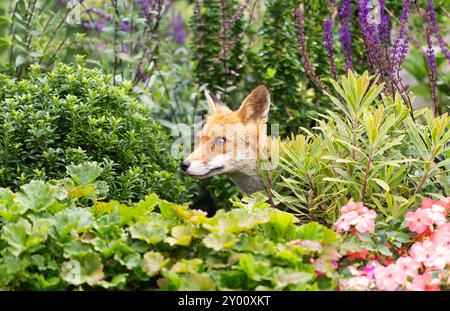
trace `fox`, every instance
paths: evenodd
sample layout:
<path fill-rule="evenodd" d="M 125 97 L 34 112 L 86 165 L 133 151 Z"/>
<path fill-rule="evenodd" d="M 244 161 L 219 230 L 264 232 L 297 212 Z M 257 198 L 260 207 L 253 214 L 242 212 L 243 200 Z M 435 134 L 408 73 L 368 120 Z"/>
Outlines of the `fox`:
<path fill-rule="evenodd" d="M 193 151 L 180 164 L 181 169 L 188 175 L 197 179 L 202 179 L 221 174 L 227 175 L 240 191 L 248 195 L 264 189 L 264 183 L 258 171 L 258 161 L 263 157 L 263 151 L 268 149 L 267 121 L 271 103 L 270 94 L 266 85 L 259 85 L 246 97 L 238 109 L 234 111 L 229 108 L 208 89 L 204 91 L 208 107 L 208 115 L 204 125 L 196 137 Z"/>

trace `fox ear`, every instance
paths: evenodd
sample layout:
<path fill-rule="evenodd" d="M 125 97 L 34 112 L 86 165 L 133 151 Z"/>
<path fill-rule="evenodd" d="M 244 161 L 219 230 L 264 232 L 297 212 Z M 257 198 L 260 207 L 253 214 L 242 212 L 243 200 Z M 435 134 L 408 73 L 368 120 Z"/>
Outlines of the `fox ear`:
<path fill-rule="evenodd" d="M 245 122 L 251 120 L 258 120 L 264 122 L 268 122 L 268 114 L 270 106 L 270 93 L 265 85 L 260 85 L 251 92 L 244 101 L 238 111 L 240 118 Z"/>
<path fill-rule="evenodd" d="M 204 90 L 204 91 L 207 101 L 209 109 L 209 112 L 212 113 L 216 112 L 220 110 L 227 111 L 231 111 L 226 105 L 211 92 L 207 89 Z"/>

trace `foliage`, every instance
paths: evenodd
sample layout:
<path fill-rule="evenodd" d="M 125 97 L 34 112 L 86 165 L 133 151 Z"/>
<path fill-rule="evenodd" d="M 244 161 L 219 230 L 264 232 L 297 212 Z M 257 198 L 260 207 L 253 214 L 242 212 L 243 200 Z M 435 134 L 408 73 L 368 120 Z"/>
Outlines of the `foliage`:
<path fill-rule="evenodd" d="M 258 289 L 295 290 L 334 289 L 337 285 L 337 277 L 331 264 L 340 257 L 337 249 L 340 238 L 338 234 L 314 222 L 301 226 L 295 225 L 296 219 L 293 215 L 270 208 L 263 197 L 257 196 L 233 203 L 235 207 L 228 212 L 222 210 L 209 219 L 204 212 L 161 200 L 154 194 L 147 195 L 144 199 L 130 206 L 114 201 L 100 201 L 98 183 L 95 179 L 100 169 L 96 163 L 86 163 L 76 170 L 72 167 L 68 168 L 71 178 L 49 182 L 35 180 L 23 186 L 20 192 L 15 193 L 5 188 L 0 189 L 1 244 L 0 261 L 0 288 L 30 290 L 99 289 L 162 289 L 169 290 Z"/>
<path fill-rule="evenodd" d="M 131 95 L 131 83 L 124 83 L 119 87 L 111 86 L 109 78 L 97 70 L 85 69 L 80 58 L 79 63 L 72 66 L 59 64 L 55 70 L 45 74 L 40 74 L 38 67 L 33 68 L 31 79 L 19 81 L 4 76 L 0 76 L 0 185 L 15 189 L 34 178 L 43 179 L 63 178 L 66 165 L 91 160 L 99 162 L 103 170 L 101 175 L 109 184 L 108 198 L 120 200 L 137 200 L 143 198 L 149 191 L 158 193 L 161 197 L 177 201 L 183 201 L 190 199 L 187 190 L 190 185 L 189 179 L 181 178 L 178 174 L 178 161 L 171 159 L 169 137 L 159 124 L 155 123 L 150 109 L 137 101 Z"/>
<path fill-rule="evenodd" d="M 194 14 L 191 23 L 193 34 L 192 46 L 193 56 L 196 64 L 195 73 L 196 78 L 199 84 L 206 84 L 212 91 L 222 95 L 222 98 L 232 102 L 242 100 L 236 97 L 236 93 L 245 73 L 248 50 L 245 38 L 251 34 L 245 23 L 245 12 L 251 10 L 250 6 L 250 1 L 244 1 L 228 0 L 224 1 L 216 0 L 199 0 L 195 2 Z M 236 105 L 240 105 L 239 101 Z"/>
<path fill-rule="evenodd" d="M 315 90 L 312 83 L 307 77 L 300 58 L 297 38 L 296 23 L 293 14 L 294 10 L 301 3 L 307 13 L 308 22 L 306 28 L 308 39 L 307 46 L 314 57 L 311 61 L 313 65 L 321 74 L 325 74 L 327 68 L 320 63 L 326 57 L 321 45 L 321 27 L 322 21 L 329 12 L 329 8 L 325 5 L 325 1 L 271 0 L 267 3 L 260 35 L 262 47 L 259 56 L 255 65 L 259 80 L 265 82 L 269 86 L 274 103 L 271 113 L 271 121 L 280 125 L 280 134 L 286 134 L 290 132 L 296 132 L 300 126 L 309 126 L 313 122 L 311 118 L 318 111 L 324 111 L 327 107 L 321 99 L 323 96 Z"/>
<path fill-rule="evenodd" d="M 70 62 L 76 54 L 86 55 L 86 62 L 100 68 L 112 75 L 113 84 L 129 79 L 135 84 L 148 80 L 154 70 L 160 44 L 158 44 L 160 32 L 166 32 L 171 21 L 164 16 L 167 12 L 167 1 L 120 1 L 104 2 L 99 6 L 92 7 L 92 1 L 42 1 L 38 0 L 26 1 L 10 1 L 8 8 L 4 10 L 3 26 L 5 30 L 0 41 L 7 52 L 2 55 L 1 70 L 19 79 L 25 77 L 31 64 L 38 63 L 44 68 L 52 68 L 55 63 L 62 61 Z M 163 23 L 163 30 L 159 29 Z"/>
<path fill-rule="evenodd" d="M 278 163 L 277 169 L 262 171 L 266 183 L 276 203 L 287 207 L 306 220 L 335 221 L 339 207 L 352 198 L 382 213 L 386 217 L 386 221 L 400 217 L 406 209 L 414 203 L 416 198 L 424 193 L 436 193 L 445 196 L 449 196 L 449 161 L 450 117 L 446 114 L 435 118 L 429 109 L 415 111 L 412 118 L 399 95 L 393 97 L 381 95 L 383 84 L 376 84 L 376 79 L 369 77 L 367 73 L 357 77 L 350 71 L 347 77 L 342 77 L 340 84 L 333 81 L 334 86 L 342 101 L 331 95 L 330 98 L 339 112 L 330 111 L 319 120 L 316 134 L 304 128 L 305 133 L 288 139 L 284 142 L 275 142 L 271 148 L 273 167 Z"/>

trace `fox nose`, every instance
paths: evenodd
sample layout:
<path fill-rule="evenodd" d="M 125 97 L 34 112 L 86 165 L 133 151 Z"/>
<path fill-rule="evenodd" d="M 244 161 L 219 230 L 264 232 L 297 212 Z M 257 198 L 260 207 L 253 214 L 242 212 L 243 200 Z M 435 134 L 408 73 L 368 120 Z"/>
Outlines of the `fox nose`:
<path fill-rule="evenodd" d="M 189 168 L 190 164 L 190 163 L 186 161 L 182 161 L 180 164 L 181 169 L 184 171 L 185 171 Z"/>

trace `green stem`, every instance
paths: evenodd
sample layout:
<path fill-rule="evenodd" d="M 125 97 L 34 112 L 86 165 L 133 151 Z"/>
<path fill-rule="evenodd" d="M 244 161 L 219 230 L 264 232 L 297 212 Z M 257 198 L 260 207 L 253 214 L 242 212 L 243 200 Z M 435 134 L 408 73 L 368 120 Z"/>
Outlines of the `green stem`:
<path fill-rule="evenodd" d="M 361 192 L 361 200 L 364 204 L 364 200 L 366 193 L 368 182 L 369 175 L 371 167 L 373 160 L 373 154 L 374 150 L 372 145 L 370 149 L 369 156 L 367 166 L 365 172 L 364 181 L 363 186 Z"/>

